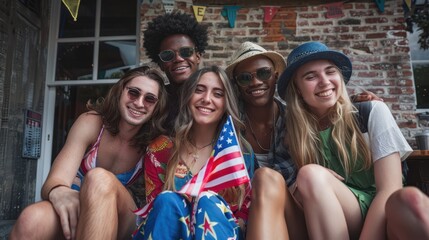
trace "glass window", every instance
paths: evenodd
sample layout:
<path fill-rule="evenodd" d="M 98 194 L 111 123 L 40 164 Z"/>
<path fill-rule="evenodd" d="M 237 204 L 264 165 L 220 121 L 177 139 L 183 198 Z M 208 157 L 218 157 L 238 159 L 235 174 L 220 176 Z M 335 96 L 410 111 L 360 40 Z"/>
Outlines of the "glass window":
<path fill-rule="evenodd" d="M 55 158 L 63 146 L 67 137 L 67 135 L 72 125 L 79 115 L 87 111 L 86 105 L 88 101 L 94 102 L 101 97 L 105 97 L 112 85 L 110 84 L 106 84 L 104 85 L 62 86 L 56 87 L 55 112 L 54 131 L 53 136 L 52 157 Z"/>
<path fill-rule="evenodd" d="M 135 35 L 136 31 L 136 5 L 134 1 L 103 0 L 101 8 L 101 17 L 100 36 L 114 36 L 131 35 Z"/>
<path fill-rule="evenodd" d="M 418 44 L 419 35 L 422 31 L 417 31 L 417 27 L 413 25 L 413 33 L 408 33 L 408 38 L 410 47 L 411 55 L 411 59 L 414 77 L 414 81 L 416 90 L 417 105 L 417 109 L 429 109 L 429 49 L 425 50 L 421 49 L 419 42 Z"/>
<path fill-rule="evenodd" d="M 61 3 L 60 21 L 58 30 L 56 66 L 55 73 L 55 81 L 57 82 L 68 80 L 68 81 L 113 79 L 117 79 L 122 73 L 121 71 L 126 70 L 136 65 L 138 59 L 137 55 L 138 51 L 137 42 L 137 1 L 97 0 L 81 1 L 76 22 L 71 16 L 67 8 Z"/>
<path fill-rule="evenodd" d="M 93 65 L 93 56 L 94 42 L 79 42 L 77 43 L 59 43 L 57 53 L 56 78 L 58 80 L 87 80 L 92 79 Z"/>
<path fill-rule="evenodd" d="M 61 4 L 61 10 L 59 26 L 59 35 L 58 33 L 59 38 L 89 37 L 93 36 L 95 35 L 96 5 L 96 0 L 85 0 L 80 2 L 77 21 L 74 20 L 66 6 L 63 4 Z"/>
<path fill-rule="evenodd" d="M 99 64 L 98 79 L 115 79 L 120 78 L 124 72 L 130 68 L 130 66 L 135 64 L 136 58 L 136 53 L 135 49 L 136 47 L 136 43 L 133 39 L 129 41 L 104 41 L 100 43 L 99 60 Z"/>

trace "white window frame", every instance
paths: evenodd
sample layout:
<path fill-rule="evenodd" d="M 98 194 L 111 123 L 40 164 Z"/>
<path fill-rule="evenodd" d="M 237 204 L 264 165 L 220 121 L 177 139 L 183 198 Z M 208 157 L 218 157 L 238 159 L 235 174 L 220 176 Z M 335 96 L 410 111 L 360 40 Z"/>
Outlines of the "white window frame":
<path fill-rule="evenodd" d="M 139 64 L 139 53 L 140 13 L 140 1 L 136 0 L 136 35 L 103 37 L 99 36 L 100 30 L 101 0 L 96 0 L 96 12 L 95 37 L 69 38 L 58 38 L 61 8 L 62 1 L 51 1 L 51 12 L 48 51 L 45 91 L 43 116 L 41 156 L 37 164 L 37 173 L 35 191 L 35 201 L 41 200 L 40 192 L 43 184 L 47 177 L 51 167 L 52 160 L 52 139 L 54 122 L 56 87 L 61 86 L 93 85 L 106 84 L 114 84 L 119 79 L 97 79 L 98 59 L 99 52 L 98 51 L 99 43 L 108 40 L 135 40 L 136 44 L 136 59 L 135 63 Z M 75 80 L 63 81 L 55 80 L 57 49 L 58 43 L 71 42 L 87 42 L 89 41 L 94 42 L 94 64 L 92 76 L 92 80 Z"/>

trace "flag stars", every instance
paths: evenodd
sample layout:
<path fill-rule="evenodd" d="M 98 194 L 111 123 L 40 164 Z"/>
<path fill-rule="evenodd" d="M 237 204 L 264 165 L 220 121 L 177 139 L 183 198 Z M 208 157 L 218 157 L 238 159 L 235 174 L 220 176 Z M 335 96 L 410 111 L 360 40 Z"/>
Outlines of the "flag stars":
<path fill-rule="evenodd" d="M 232 139 L 229 138 L 225 141 L 229 144 L 233 143 L 232 142 Z"/>
<path fill-rule="evenodd" d="M 235 135 L 234 134 L 234 132 L 230 131 L 229 134 L 231 136 Z"/>
<path fill-rule="evenodd" d="M 214 239 L 217 239 L 217 236 L 215 231 L 214 230 L 214 225 L 215 227 L 218 223 L 219 222 L 214 222 L 210 221 L 210 219 L 207 213 L 208 212 L 205 212 L 204 217 L 204 222 L 197 227 L 201 228 L 203 231 L 203 238 L 201 239 L 205 239 L 204 235 L 205 236 L 207 236 L 208 232 Z"/>

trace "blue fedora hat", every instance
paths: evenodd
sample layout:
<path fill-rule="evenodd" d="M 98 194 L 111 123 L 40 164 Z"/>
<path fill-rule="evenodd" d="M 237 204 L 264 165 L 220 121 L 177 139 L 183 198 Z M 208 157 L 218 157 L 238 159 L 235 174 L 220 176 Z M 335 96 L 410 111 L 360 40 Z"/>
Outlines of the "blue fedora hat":
<path fill-rule="evenodd" d="M 280 97 L 284 99 L 285 95 L 286 89 L 293 75 L 298 68 L 309 61 L 316 60 L 324 59 L 332 61 L 341 71 L 343 75 L 345 83 L 349 82 L 352 72 L 352 65 L 350 60 L 347 56 L 340 52 L 331 50 L 325 45 L 319 42 L 309 42 L 302 44 L 296 48 L 288 55 L 287 62 L 287 66 L 285 70 L 281 75 L 278 81 L 278 92 Z"/>

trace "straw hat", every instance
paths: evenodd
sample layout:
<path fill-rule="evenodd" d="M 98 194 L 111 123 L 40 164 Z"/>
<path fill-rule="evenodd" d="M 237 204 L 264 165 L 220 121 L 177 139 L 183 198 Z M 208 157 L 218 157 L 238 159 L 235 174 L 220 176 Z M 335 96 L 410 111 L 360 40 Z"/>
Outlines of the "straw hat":
<path fill-rule="evenodd" d="M 280 77 L 278 81 L 278 92 L 280 97 L 284 98 L 285 96 L 286 89 L 293 75 L 298 68 L 304 64 L 310 61 L 315 60 L 319 60 L 324 59 L 332 61 L 341 71 L 343 75 L 345 83 L 348 82 L 352 74 L 352 65 L 350 60 L 347 56 L 340 52 L 331 50 L 325 45 L 319 42 L 308 42 L 301 45 L 296 48 L 288 55 L 287 62 L 287 67 Z"/>
<path fill-rule="evenodd" d="M 274 65 L 275 71 L 282 73 L 285 68 L 286 64 L 283 56 L 278 53 L 274 51 L 268 51 L 262 47 L 254 43 L 250 42 L 243 42 L 240 46 L 236 52 L 232 56 L 230 64 L 226 67 L 225 71 L 230 79 L 233 79 L 233 73 L 236 66 L 238 64 L 242 61 L 251 57 L 261 55 L 268 57 L 272 61 Z"/>

